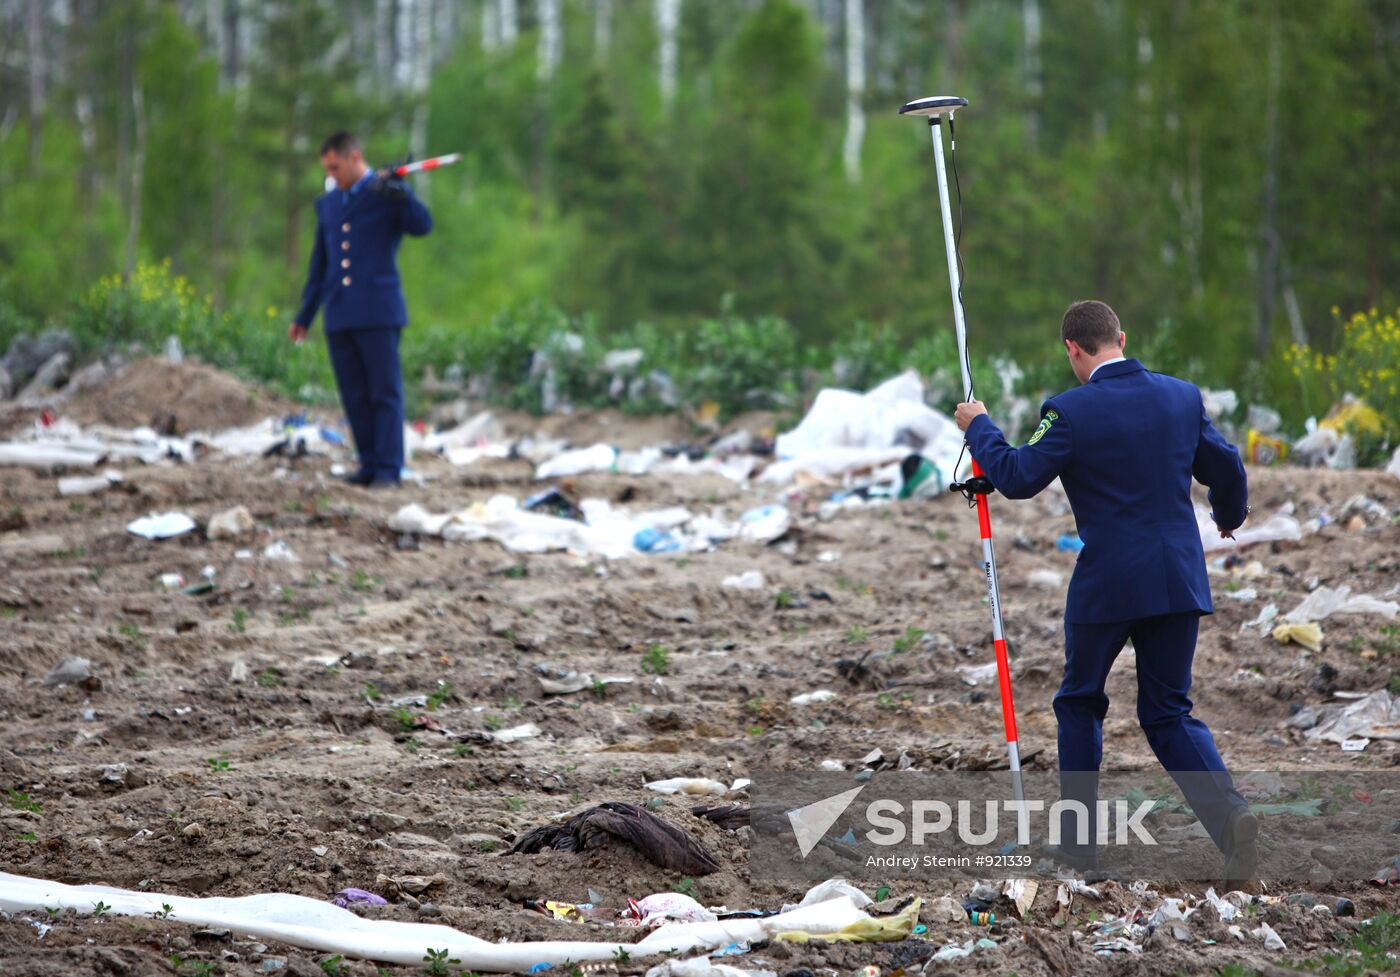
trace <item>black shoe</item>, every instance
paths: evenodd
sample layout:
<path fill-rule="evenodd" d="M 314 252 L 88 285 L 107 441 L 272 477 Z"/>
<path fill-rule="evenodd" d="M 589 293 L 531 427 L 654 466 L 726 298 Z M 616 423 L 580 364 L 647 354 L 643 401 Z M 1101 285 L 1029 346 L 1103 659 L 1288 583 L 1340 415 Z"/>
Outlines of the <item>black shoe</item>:
<path fill-rule="evenodd" d="M 1258 836 L 1258 820 L 1247 806 L 1241 805 L 1231 811 L 1224 832 L 1225 876 L 1227 885 L 1237 888 L 1244 883 L 1254 880 L 1258 870 L 1258 854 L 1256 841 Z"/>
<path fill-rule="evenodd" d="M 340 476 L 341 480 L 349 484 L 362 486 L 370 484 L 374 477 L 372 472 L 362 468 L 353 473 Z"/>
<path fill-rule="evenodd" d="M 395 489 L 399 488 L 401 483 L 399 479 L 391 478 L 374 478 L 368 482 L 366 487 L 374 491 Z"/>
<path fill-rule="evenodd" d="M 1038 851 L 1040 856 L 1050 859 L 1059 864 L 1085 874 L 1098 872 L 1098 861 L 1096 852 L 1075 852 L 1069 851 L 1058 845 L 1052 845 L 1048 843 L 1039 846 Z"/>

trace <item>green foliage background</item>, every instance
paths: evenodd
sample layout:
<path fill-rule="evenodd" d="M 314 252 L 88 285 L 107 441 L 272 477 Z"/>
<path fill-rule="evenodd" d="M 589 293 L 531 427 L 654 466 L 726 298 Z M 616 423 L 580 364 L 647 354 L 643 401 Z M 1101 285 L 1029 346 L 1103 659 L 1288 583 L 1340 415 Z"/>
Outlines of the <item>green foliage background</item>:
<path fill-rule="evenodd" d="M 599 351 L 643 342 L 652 365 L 672 366 L 681 387 L 741 407 L 759 383 L 799 394 L 840 365 L 857 386 L 906 364 L 953 372 L 948 291 L 927 126 L 895 114 L 907 98 L 951 90 L 972 101 L 957 118 L 967 309 L 978 363 L 1009 355 L 1026 367 L 1028 388 L 1072 383 L 1055 344 L 1059 314 L 1072 299 L 1098 296 L 1117 307 L 1134 350 L 1154 367 L 1270 400 L 1295 424 L 1302 409 L 1277 364 L 1292 338 L 1329 351 L 1353 309 L 1394 308 L 1400 272 L 1400 100 L 1400 4 L 1393 0 L 1039 0 L 1041 39 L 1031 52 L 1021 0 L 865 0 L 867 125 L 858 181 L 842 170 L 846 88 L 841 0 L 687 0 L 680 9 L 678 91 L 668 104 L 657 86 L 657 32 L 650 0 L 614 0 L 608 51 L 595 47 L 596 0 L 562 0 L 562 58 L 552 80 L 539 73 L 537 2 L 520 0 L 521 34 L 514 44 L 483 44 L 484 0 L 432 0 L 455 31 L 437 37 L 426 90 L 417 92 L 383 65 L 385 0 L 242 0 L 256 41 L 232 67 L 200 5 L 142 0 L 75 0 L 68 23 L 52 26 L 37 52 L 14 3 L 0 11 L 0 221 L 0 341 L 43 322 L 76 324 L 90 342 L 160 338 L 142 313 L 106 314 L 92 283 L 114 274 L 132 290 L 138 261 L 168 270 L 211 299 L 210 355 L 293 388 L 329 384 L 322 351 L 280 346 L 302 283 L 321 178 L 314 147 L 329 130 L 356 129 L 379 164 L 407 150 L 414 113 L 426 111 L 426 150 L 463 152 L 463 164 L 418 179 L 438 225 L 428 240 L 406 242 L 400 257 L 413 321 L 405 344 L 412 370 L 455 363 L 505 389 L 523 376 L 530 349 L 566 326 Z M 42 54 L 50 80 L 36 115 L 23 65 Z M 135 90 L 144 105 L 144 159 L 135 188 Z M 139 199 L 140 229 L 128 243 L 134 193 Z M 978 366 L 983 389 L 998 386 L 991 369 Z"/>

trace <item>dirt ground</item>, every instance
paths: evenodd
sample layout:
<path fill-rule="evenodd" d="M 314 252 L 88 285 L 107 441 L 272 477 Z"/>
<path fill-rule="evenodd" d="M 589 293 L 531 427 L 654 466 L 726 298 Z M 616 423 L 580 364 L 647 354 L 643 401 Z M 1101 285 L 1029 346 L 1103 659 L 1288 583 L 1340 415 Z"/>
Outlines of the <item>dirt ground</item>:
<path fill-rule="evenodd" d="M 324 899 L 347 885 L 377 890 L 377 876 L 444 875 L 424 896 L 363 913 L 448 924 L 487 939 L 612 939 L 615 929 L 553 920 L 521 907 L 526 898 L 587 902 L 590 888 L 607 907 L 679 886 L 709 905 L 774 909 L 799 897 L 806 886 L 751 878 L 743 835 L 691 816 L 687 799 L 665 798 L 656 813 L 695 835 L 721 862 L 720 872 L 687 880 L 616 846 L 593 853 L 504 854 L 522 831 L 606 800 L 647 802 L 646 780 L 687 775 L 729 781 L 761 769 L 808 769 L 823 757 L 853 762 L 872 750 L 943 756 L 972 769 L 1003 761 L 999 704 L 989 687 L 968 688 L 953 667 L 992 661 L 975 517 L 956 496 L 815 516 L 824 492 L 789 504 L 802 511 L 788 547 L 731 542 L 712 553 L 600 563 L 562 554 L 519 556 L 492 544 L 399 539 L 385 520 L 407 501 L 445 512 L 502 491 L 522 495 L 538 488 L 526 462 L 497 461 L 456 469 L 434 458 L 414 462 L 431 481 L 384 494 L 346 486 L 329 476 L 330 458 L 206 458 L 188 467 L 127 467 L 126 482 L 99 496 L 59 498 L 52 475 L 0 468 L 0 790 L 23 791 L 42 810 L 0 805 L 0 870 L 64 881 L 223 897 L 278 890 Z M 1330 617 L 1319 655 L 1240 628 L 1270 599 L 1286 612 L 1306 595 L 1310 580 L 1382 596 L 1400 581 L 1400 527 L 1388 518 L 1335 522 L 1297 543 L 1262 544 L 1247 553 L 1265 567 L 1257 601 L 1224 599 L 1229 577 L 1216 576 L 1218 613 L 1203 622 L 1193 698 L 1231 766 L 1243 769 L 1397 766 L 1400 747 L 1380 740 L 1358 755 L 1312 744 L 1282 723 L 1296 702 L 1321 703 L 1320 666 L 1336 690 L 1372 691 L 1390 682 L 1400 654 L 1372 616 Z M 1358 923 L 1274 906 L 1266 915 L 1289 949 L 1270 953 L 1257 942 L 1150 942 L 1140 956 L 1096 957 L 1088 948 L 1088 917 L 1132 907 L 1130 895 L 1110 883 L 1104 906 L 1085 901 L 1068 926 L 1054 927 L 1046 887 L 1026 922 L 976 928 L 935 923 L 921 939 L 883 945 L 767 946 L 723 961 L 745 969 L 848 974 L 865 965 L 911 972 L 942 944 L 990 935 L 1000 946 L 922 971 L 1044 974 L 1203 973 L 1232 963 L 1261 968 L 1315 955 L 1349 936 Z M 0 920 L 0 974 L 186 974 L 205 961 L 229 975 L 318 972 L 323 955 L 151 919 L 63 917 L 42 940 L 25 919 Z M 1032 768 L 1052 769 L 1064 586 L 1033 585 L 1034 571 L 1071 572 L 1074 557 L 1054 544 L 1074 524 L 1062 501 L 1048 495 L 1027 503 L 993 502 L 1008 636 L 1015 652 L 1022 750 Z M 1302 517 L 1362 494 L 1400 510 L 1400 481 L 1381 472 L 1250 471 L 1256 514 L 1293 500 Z M 576 491 L 636 506 L 725 505 L 733 515 L 766 499 L 717 476 L 581 476 Z M 1134 671 L 1121 661 L 1111 680 L 1105 762 L 1116 767 L 1155 764 L 1133 716 Z M 435 697 L 430 719 L 454 733 L 537 723 L 544 735 L 508 744 L 454 740 L 428 729 L 407 729 L 387 703 L 417 693 Z M 880 683 L 852 685 L 836 671 L 835 660 L 891 647 L 912 627 L 931 636 L 886 659 Z M 149 543 L 123 530 L 132 517 L 171 509 L 192 514 L 202 530 Z M 543 695 L 542 665 L 635 679 L 597 692 Z M 258 530 L 245 540 L 207 541 L 202 524 L 236 503 L 252 510 Z M 1400 887 L 1342 886 L 1361 918 L 1400 908 Z M 42 686 L 51 667 L 74 654 L 93 661 L 96 688 Z M 159 575 L 174 572 L 192 583 L 213 566 L 216 588 L 195 597 L 162 590 Z M 576 444 L 616 438 L 617 418 L 600 427 L 577 417 L 564 426 Z M 965 895 L 969 885 L 892 883 L 891 897 Z M 721 588 L 723 577 L 758 568 L 768 584 L 756 592 Z M 839 692 L 832 702 L 797 708 L 788 699 L 820 687 Z M 265 559 L 264 547 L 284 541 L 298 562 Z M 375 975 L 375 965 L 356 960 L 343 973 Z M 655 960 L 610 967 L 640 974 Z"/>

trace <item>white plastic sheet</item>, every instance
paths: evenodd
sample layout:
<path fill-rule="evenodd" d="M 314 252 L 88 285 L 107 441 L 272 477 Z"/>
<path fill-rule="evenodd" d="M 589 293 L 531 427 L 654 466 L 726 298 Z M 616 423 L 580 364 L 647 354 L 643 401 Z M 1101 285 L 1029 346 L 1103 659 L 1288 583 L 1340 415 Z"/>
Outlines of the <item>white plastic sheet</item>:
<path fill-rule="evenodd" d="M 869 917 L 846 898 L 839 898 L 763 919 L 733 919 L 663 925 L 637 943 L 570 941 L 492 943 L 444 925 L 361 918 L 349 910 L 303 896 L 277 893 L 231 898 L 194 898 L 92 885 L 76 886 L 0 872 L 0 909 L 10 912 L 27 912 L 53 908 L 90 913 L 99 900 L 107 904 L 111 915 L 141 916 L 161 912 L 164 904 L 170 905 L 172 920 L 198 926 L 215 926 L 300 947 L 407 966 L 420 966 L 426 948 L 447 949 L 464 970 L 491 972 L 523 972 L 542 961 L 555 965 L 616 959 L 620 949 L 634 958 L 711 949 L 742 941 L 758 942 L 790 929 L 829 934 Z"/>
<path fill-rule="evenodd" d="M 1393 601 L 1385 601 L 1370 595 L 1361 594 L 1353 595 L 1349 586 L 1343 585 L 1335 589 L 1324 586 L 1320 586 L 1310 594 L 1293 610 L 1283 616 L 1282 621 L 1290 623 L 1319 622 L 1336 613 L 1354 614 L 1359 613 L 1376 614 L 1392 620 L 1400 613 L 1400 603 Z"/>
<path fill-rule="evenodd" d="M 955 479 L 954 469 L 964 438 L 953 420 L 924 404 L 924 386 L 917 373 L 911 370 L 886 381 L 863 395 L 830 387 L 819 392 L 806 416 L 794 430 L 778 436 L 775 447 L 779 462 L 764 472 L 765 481 L 785 481 L 800 471 L 830 477 L 855 468 L 876 466 L 900 459 L 915 450 L 936 465 L 945 484 Z"/>
<path fill-rule="evenodd" d="M 1209 509 L 1196 505 L 1195 510 L 1199 532 L 1205 553 L 1233 549 L 1257 543 L 1283 540 L 1294 541 L 1301 539 L 1303 534 L 1301 525 L 1292 515 L 1282 512 L 1277 513 L 1260 523 L 1248 522 L 1234 533 L 1234 539 L 1221 538 L 1218 529 L 1210 516 Z"/>
<path fill-rule="evenodd" d="M 611 470 L 617 460 L 617 450 L 608 445 L 600 443 L 588 448 L 565 452 L 539 465 L 534 476 L 538 480 L 579 475 L 590 472 Z"/>
<path fill-rule="evenodd" d="M 196 525 L 193 519 L 184 513 L 168 512 L 145 516 L 137 519 L 127 525 L 127 531 L 150 540 L 162 539 L 174 537 L 194 529 Z"/>

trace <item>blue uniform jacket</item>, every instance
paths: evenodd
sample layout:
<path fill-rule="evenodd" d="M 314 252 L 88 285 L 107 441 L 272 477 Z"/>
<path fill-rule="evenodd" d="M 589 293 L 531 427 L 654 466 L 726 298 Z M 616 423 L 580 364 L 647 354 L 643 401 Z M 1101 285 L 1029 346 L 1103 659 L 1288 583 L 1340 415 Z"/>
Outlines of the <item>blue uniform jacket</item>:
<path fill-rule="evenodd" d="M 319 308 L 324 305 L 325 330 L 329 332 L 368 328 L 401 327 L 407 324 L 406 307 L 395 258 L 402 235 L 424 236 L 432 229 L 432 219 L 426 207 L 408 190 L 407 197 L 398 200 L 365 187 L 344 202 L 338 189 L 325 194 L 315 201 L 318 225 L 301 306 L 294 322 L 310 328 Z"/>
<path fill-rule="evenodd" d="M 1040 424 L 1027 445 L 1014 449 L 986 415 L 977 416 L 966 431 L 970 451 L 999 492 L 1011 499 L 1030 498 L 1060 477 L 1084 543 L 1069 587 L 1065 621 L 1086 624 L 1128 621 L 1164 614 L 1213 611 L 1204 555 L 1191 497 L 1192 477 L 1207 486 L 1214 519 L 1223 531 L 1238 528 L 1246 517 L 1247 475 L 1237 450 L 1222 437 L 1206 416 L 1199 388 L 1178 379 L 1146 370 L 1135 358 L 1102 366 L 1088 383 L 1044 401 Z"/>

